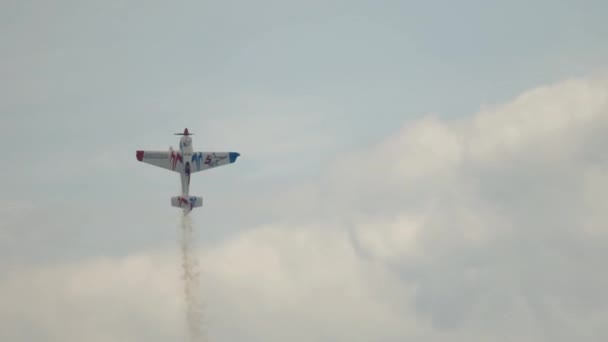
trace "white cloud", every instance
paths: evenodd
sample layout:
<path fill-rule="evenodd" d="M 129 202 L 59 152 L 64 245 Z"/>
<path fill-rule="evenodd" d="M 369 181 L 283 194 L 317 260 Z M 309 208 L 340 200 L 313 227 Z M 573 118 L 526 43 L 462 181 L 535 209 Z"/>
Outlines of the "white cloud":
<path fill-rule="evenodd" d="M 286 339 L 324 340 L 328 338 L 364 341 L 378 335 L 377 329 L 383 329 L 381 336 L 397 336 L 401 328 L 397 317 L 392 317 L 392 303 L 381 297 L 384 290 L 403 297 L 407 294 L 398 294 L 402 286 L 381 268 L 357 259 L 343 234 L 330 227 L 301 227 L 289 230 L 267 227 L 244 234 L 220 246 L 207 249 L 201 254 L 202 281 L 206 296 L 209 335 L 222 340 L 280 341 Z M 52 341 L 93 340 L 122 340 L 127 341 L 181 339 L 183 311 L 179 274 L 179 261 L 176 254 L 166 252 L 132 256 L 121 259 L 97 259 L 68 265 L 43 267 L 7 274 L 0 283 L 2 307 L 3 338 L 9 340 L 28 340 L 40 337 Z M 360 327 L 351 327 L 356 322 Z M 30 328 L 23 332 L 23 326 Z"/>
<path fill-rule="evenodd" d="M 608 282 L 603 263 L 608 254 L 607 214 L 608 160 L 604 157 L 608 144 L 608 78 L 604 76 L 563 82 L 531 91 L 506 104 L 487 109 L 464 119 L 443 120 L 431 115 L 411 123 L 378 145 L 346 155 L 328 167 L 323 177 L 292 189 L 292 195 L 271 203 L 277 213 L 267 226 L 254 227 L 201 250 L 203 288 L 207 302 L 208 330 L 212 340 L 297 341 L 399 341 L 411 339 L 433 341 L 598 341 L 607 339 L 608 298 L 604 293 Z M 177 254 L 166 251 L 112 259 L 90 260 L 68 265 L 52 265 L 12 271 L 0 277 L 0 338 L 8 340 L 174 340 L 184 337 Z M 278 220 L 305 212 L 310 220 Z"/>
<path fill-rule="evenodd" d="M 363 255 L 388 262 L 408 281 L 413 281 L 418 289 L 415 302 L 419 315 L 428 317 L 439 331 L 461 332 L 485 330 L 493 336 L 510 336 L 509 327 L 533 340 L 556 340 L 605 336 L 606 330 L 600 325 L 581 317 L 604 317 L 606 301 L 599 287 L 590 284 L 605 283 L 608 279 L 602 275 L 600 260 L 605 257 L 606 217 L 605 175 L 608 171 L 608 160 L 601 155 L 608 145 L 608 79 L 599 77 L 592 79 L 573 80 L 527 92 L 511 103 L 484 110 L 469 118 L 450 121 L 439 120 L 431 116 L 413 123 L 385 142 L 362 152 L 356 152 L 334 168 L 326 183 L 330 206 L 348 221 L 354 221 L 353 235 Z M 362 218 L 375 224 L 359 225 Z M 416 217 L 415 223 L 403 217 Z"/>
<path fill-rule="evenodd" d="M 166 339 L 179 337 L 181 318 L 172 314 L 181 308 L 177 278 L 178 274 L 177 270 L 169 267 L 167 259 L 146 255 L 136 255 L 124 260 L 99 259 L 67 265 L 49 266 L 4 274 L 0 293 L 2 305 L 0 312 L 2 324 L 0 336 L 4 340 L 30 341 L 34 340 L 63 341 L 75 341 L 79 340 L 98 341 L 118 340 L 133 341 L 150 338 Z"/>

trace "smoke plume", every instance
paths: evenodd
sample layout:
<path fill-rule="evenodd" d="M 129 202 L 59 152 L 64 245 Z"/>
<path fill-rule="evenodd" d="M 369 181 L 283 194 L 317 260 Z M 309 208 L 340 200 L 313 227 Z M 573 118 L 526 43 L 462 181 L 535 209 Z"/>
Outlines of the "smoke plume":
<path fill-rule="evenodd" d="M 193 231 L 191 218 L 184 214 L 181 219 L 181 243 L 183 279 L 184 281 L 184 296 L 186 307 L 186 320 L 190 342 L 197 342 L 206 341 L 203 322 L 203 311 L 202 302 L 200 297 L 199 280 L 199 273 L 200 273 L 193 248 Z"/>

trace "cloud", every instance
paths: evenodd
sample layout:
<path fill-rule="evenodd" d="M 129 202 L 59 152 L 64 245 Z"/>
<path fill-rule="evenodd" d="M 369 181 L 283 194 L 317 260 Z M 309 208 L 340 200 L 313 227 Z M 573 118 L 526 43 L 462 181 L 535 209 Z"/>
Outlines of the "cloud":
<path fill-rule="evenodd" d="M 346 340 L 364 341 L 377 335 L 376 328 L 386 330 L 381 336 L 396 336 L 401 328 L 390 314 L 390 302 L 376 300 L 383 290 L 401 286 L 381 269 L 357 259 L 342 232 L 330 227 L 298 227 L 287 231 L 273 227 L 264 227 L 240 236 L 219 246 L 206 249 L 200 253 L 203 285 L 205 291 L 207 323 L 212 340 L 231 340 L 278 341 L 287 338 L 321 340 L 334 337 Z M 48 266 L 5 274 L 0 283 L 2 305 L 3 338 L 13 340 L 31 340 L 37 338 L 53 341 L 92 340 L 154 341 L 183 339 L 183 308 L 179 275 L 178 255 L 163 251 L 112 259 L 102 258 L 66 265 Z M 370 320 L 375 320 L 373 327 L 354 330 L 350 325 L 357 321 L 362 327 Z"/>
<path fill-rule="evenodd" d="M 325 168 L 323 175 L 287 190 L 258 199 L 274 211 L 267 223 L 202 246 L 200 255 L 208 331 L 212 340 L 295 341 L 396 341 L 419 339 L 430 341 L 538 341 L 605 340 L 608 299 L 604 293 L 608 283 L 603 263 L 608 255 L 608 204 L 608 159 L 604 156 L 608 143 L 608 77 L 602 75 L 557 83 L 526 92 L 509 103 L 488 107 L 466 118 L 447 120 L 431 115 L 410 122 L 380 143 L 339 157 Z M 11 270 L 0 277 L 0 338 L 8 340 L 172 340 L 184 338 L 177 248 L 108 259 L 93 259 L 65 265 L 50 265 Z"/>
<path fill-rule="evenodd" d="M 326 194 L 335 212 L 352 225 L 353 235 L 361 254 L 391 265 L 407 282 L 415 284 L 417 291 L 413 305 L 419 317 L 428 317 L 437 331 L 453 332 L 486 330 L 486 338 L 509 336 L 534 340 L 565 340 L 579 337 L 598 338 L 607 334 L 596 319 L 605 315 L 606 301 L 601 289 L 608 279 L 602 275 L 601 264 L 606 246 L 606 196 L 604 191 L 608 164 L 603 152 L 608 146 L 608 84 L 606 76 L 569 81 L 533 90 L 504 105 L 484 109 L 472 117 L 449 121 L 430 116 L 412 123 L 381 144 L 355 153 L 335 166 L 326 182 Z"/>
<path fill-rule="evenodd" d="M 0 313 L 3 323 L 0 338 L 8 340 L 29 341 L 33 340 L 64 341 L 88 340 L 90 341 L 158 339 L 176 338 L 175 332 L 179 332 L 180 317 L 170 314 L 177 311 L 181 305 L 179 296 L 168 296 L 167 292 L 178 294 L 178 268 L 170 268 L 166 264 L 170 259 L 146 255 L 134 255 L 124 260 L 97 259 L 84 262 L 64 265 L 53 265 L 21 271 L 10 272 L 3 276 L 1 293 L 3 305 Z M 152 333 L 150 326 L 155 326 Z"/>

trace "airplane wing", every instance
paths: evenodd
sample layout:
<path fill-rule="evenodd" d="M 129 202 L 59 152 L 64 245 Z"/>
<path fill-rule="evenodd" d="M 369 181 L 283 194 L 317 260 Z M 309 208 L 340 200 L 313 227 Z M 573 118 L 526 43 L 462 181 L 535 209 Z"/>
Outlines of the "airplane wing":
<path fill-rule="evenodd" d="M 140 151 L 142 150 L 136 152 L 136 156 L 139 161 L 153 165 L 173 171 L 177 172 L 181 172 L 183 167 L 182 156 L 179 151 Z"/>
<path fill-rule="evenodd" d="M 191 157 L 191 171 L 192 173 L 205 170 L 212 168 L 229 164 L 234 163 L 241 154 L 234 152 L 194 152 Z"/>

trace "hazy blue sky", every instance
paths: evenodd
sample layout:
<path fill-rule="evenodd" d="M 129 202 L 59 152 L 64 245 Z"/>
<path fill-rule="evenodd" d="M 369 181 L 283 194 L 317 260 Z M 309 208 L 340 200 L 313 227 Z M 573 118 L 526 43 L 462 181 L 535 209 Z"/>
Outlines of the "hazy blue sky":
<path fill-rule="evenodd" d="M 434 264 L 443 257 L 466 258 L 467 270 L 494 247 L 505 248 L 495 262 L 502 265 L 518 254 L 508 242 L 527 244 L 502 231 L 492 235 L 478 254 L 442 247 L 457 236 L 438 234 L 404 245 L 394 244 L 409 231 L 402 218 L 412 213 L 434 216 L 432 221 L 407 218 L 408 223 L 443 232 L 451 225 L 539 227 L 536 243 L 553 226 L 583 227 L 582 213 L 597 212 L 594 225 L 608 224 L 599 208 L 577 198 L 597 198 L 595 178 L 582 183 L 567 180 L 601 175 L 606 169 L 600 151 L 606 151 L 606 69 L 608 57 L 606 1 L 426 1 L 274 1 L 170 2 L 156 1 L 0 1 L 0 141 L 4 154 L 0 175 L 0 284 L 25 279 L 21 272 L 107 258 L 119 263 L 133 255 L 176 252 L 178 212 L 169 206 L 169 197 L 179 194 L 179 176 L 135 161 L 136 149 L 165 149 L 179 141 L 171 134 L 187 127 L 194 132 L 194 150 L 231 150 L 243 154 L 236 164 L 193 176 L 191 193 L 205 197 L 205 206 L 193 214 L 201 251 L 217 250 L 270 228 L 280 237 L 253 239 L 267 247 L 287 241 L 305 241 L 313 245 L 325 239 L 324 233 L 298 240 L 303 227 L 331 227 L 327 239 L 335 238 L 359 253 L 353 260 L 367 260 L 358 227 L 389 227 L 390 234 L 371 238 L 371 245 L 387 247 L 378 263 L 399 274 L 395 287 L 413 282 L 420 297 L 395 304 L 394 315 L 413 308 L 416 318 L 431 316 L 434 327 L 456 329 L 463 340 L 501 340 L 491 322 L 484 325 L 434 316 L 464 306 L 450 291 L 475 290 L 468 277 L 441 293 L 434 271 L 466 272 L 458 265 Z M 537 309 L 525 326 L 512 323 L 523 339 L 550 341 L 553 336 L 525 332 L 548 330 L 547 326 L 564 326 L 557 311 Z M 32 338 L 67 340 L 61 329 L 24 309 L 22 317 L 8 314 L 6 321 L 28 321 L 35 327 Z M 362 340 L 401 340 L 405 337 L 444 340 L 432 329 L 411 335 L 398 329 L 381 338 L 370 329 Z M 249 320 L 235 336 L 218 323 L 214 334 L 220 339 L 233 340 L 244 330 L 263 341 L 267 331 Z M 348 338 L 327 327 L 302 340 L 334 341 Z M 435 246 L 438 254 L 411 259 L 396 251 Z M 516 294 L 528 298 L 550 285 L 540 281 Z M 561 335 L 577 339 L 578 320 Z M 573 277 L 589 277 L 574 258 Z M 547 219 L 558 208 L 571 212 L 572 216 Z M 395 188 L 394 181 L 403 178 L 420 179 Z M 595 336 L 592 329 L 589 342 L 608 336 L 605 328 Z M 606 316 L 606 300 L 593 309 Z M 278 252 L 279 258 L 298 260 L 308 255 L 288 256 Z M 138 334 L 130 332 L 117 336 L 136 341 Z M 357 320 L 336 319 L 337 325 L 350 325 Z M 511 311 L 500 303 L 486 310 Z M 553 157 L 558 145 L 568 157 Z M 507 267 L 496 279 L 519 269 Z M 603 234 L 597 252 L 608 245 Z M 10 287 L 0 285 L 6 296 L 12 296 Z M 449 203 L 466 202 L 466 210 Z M 534 207 L 537 202 L 548 203 L 545 209 Z M 554 251 L 566 250 L 559 240 Z M 170 326 L 165 337 L 175 338 Z M 223 253 L 214 256 L 221 265 Z"/>

